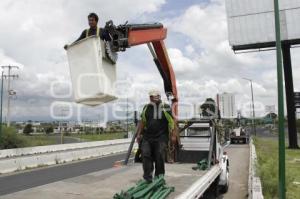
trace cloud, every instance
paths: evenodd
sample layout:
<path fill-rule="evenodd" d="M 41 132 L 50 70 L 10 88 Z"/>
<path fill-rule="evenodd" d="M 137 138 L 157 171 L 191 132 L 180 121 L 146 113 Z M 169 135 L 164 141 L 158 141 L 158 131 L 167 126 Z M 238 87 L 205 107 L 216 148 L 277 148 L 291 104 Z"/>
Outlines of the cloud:
<path fill-rule="evenodd" d="M 253 87 L 256 100 L 268 105 L 277 103 L 276 59 L 275 55 L 275 51 L 246 53 L 240 54 L 235 54 L 230 48 L 227 36 L 227 24 L 225 8 L 225 1 L 217 0 L 206 4 L 200 4 L 191 6 L 181 15 L 175 18 L 165 19 L 166 26 L 173 32 L 179 33 L 192 41 L 192 46 L 197 46 L 198 51 L 193 50 L 190 44 L 186 45 L 184 52 L 188 55 L 192 55 L 192 59 L 197 67 L 197 72 L 189 74 L 187 71 L 184 75 L 185 79 L 189 79 L 189 81 L 193 87 L 198 87 L 200 92 L 204 93 L 207 97 L 215 95 L 216 92 L 232 92 L 237 94 L 238 101 L 243 101 L 250 97 L 249 88 L 249 84 L 241 78 L 245 77 L 253 79 Z M 300 60 L 296 53 L 300 51 L 296 49 L 292 49 L 294 74 L 295 89 L 299 89 L 297 86 L 300 81 L 298 73 Z M 204 88 L 208 84 L 211 89 L 211 92 Z"/>
<path fill-rule="evenodd" d="M 13 89 L 17 90 L 18 98 L 12 102 L 12 116 L 19 118 L 33 117 L 34 114 L 38 118 L 49 118 L 49 111 L 45 111 L 55 99 L 52 95 L 50 90 L 52 82 L 61 81 L 70 82 L 69 70 L 66 58 L 66 54 L 62 47 L 65 44 L 74 41 L 87 26 L 87 15 L 91 12 L 95 12 L 99 14 L 100 20 L 100 25 L 103 26 L 106 20 L 113 19 L 116 24 L 123 23 L 128 19 L 131 23 L 149 13 L 157 12 L 164 3 L 165 5 L 165 0 L 151 0 L 146 2 L 138 0 L 118 0 L 113 3 L 109 3 L 106 1 L 92 0 L 82 1 L 64 0 L 42 1 L 23 0 L 19 1 L 4 0 L 0 2 L 0 27 L 1 31 L 0 50 L 0 58 L 1 64 L 16 64 L 24 67 L 16 72 L 21 77 L 17 80 L 13 81 Z M 65 85 L 60 88 L 56 88 L 58 93 L 62 93 L 67 89 Z M 121 65 L 126 61 L 120 61 Z M 72 98 L 68 98 L 64 100 L 72 100 Z"/>
<path fill-rule="evenodd" d="M 198 67 L 198 63 L 193 60 L 189 59 L 190 58 L 185 57 L 179 49 L 171 48 L 169 50 L 168 48 L 168 53 L 172 61 L 175 72 L 180 75 L 180 74 L 185 73 L 192 73 L 196 71 Z"/>
<path fill-rule="evenodd" d="M 166 42 L 170 59 L 175 71 L 180 98 L 180 102 L 192 102 L 197 103 L 202 102 L 209 97 L 215 97 L 216 93 L 225 92 L 232 92 L 236 94 L 238 103 L 247 102 L 251 98 L 249 83 L 241 78 L 244 77 L 251 78 L 254 82 L 253 86 L 256 100 L 268 105 L 276 103 L 276 64 L 274 51 L 256 53 L 236 54 L 231 50 L 227 37 L 227 25 L 224 0 L 216 0 L 192 5 L 176 14 L 161 13 L 161 7 L 172 2 L 163 0 L 151 0 L 147 1 L 133 0 L 117 0 L 112 3 L 102 0 L 90 0 L 82 1 L 64 0 L 42 1 L 22 0 L 18 1 L 2 0 L 0 4 L 0 26 L 1 32 L 0 47 L 0 64 L 16 64 L 22 66 L 20 70 L 13 72 L 20 75 L 20 79 L 13 81 L 12 86 L 17 92 L 17 99 L 13 101 L 13 117 L 24 118 L 28 117 L 49 118 L 49 107 L 53 101 L 57 100 L 51 93 L 50 87 L 53 82 L 62 82 L 55 87 L 57 93 L 64 93 L 68 91 L 70 79 L 69 70 L 65 52 L 62 47 L 65 44 L 74 41 L 87 26 L 87 14 L 93 11 L 99 14 L 101 27 L 107 20 L 112 19 L 117 25 L 127 21 L 140 23 L 152 21 L 161 21 L 168 30 L 168 37 Z M 163 82 L 146 45 L 141 45 L 127 50 L 119 55 L 117 71 L 118 79 L 126 82 L 119 91 L 124 94 L 124 86 L 128 84 L 128 93 L 134 92 L 128 99 L 141 105 L 148 101 L 148 90 L 159 87 L 163 93 Z M 295 90 L 300 90 L 300 71 L 299 49 L 292 49 Z M 98 118 L 101 107 L 95 108 L 84 108 L 85 118 Z M 63 100 L 72 102 L 73 98 L 69 97 Z M 118 101 L 125 100 L 125 96 Z M 109 103 L 110 109 L 113 103 Z"/>
<path fill-rule="evenodd" d="M 0 66 L 10 66 L 8 65 L 14 66 L 18 66 L 22 69 L 24 66 L 12 58 L 8 56 L 4 53 L 3 49 L 0 49 Z"/>

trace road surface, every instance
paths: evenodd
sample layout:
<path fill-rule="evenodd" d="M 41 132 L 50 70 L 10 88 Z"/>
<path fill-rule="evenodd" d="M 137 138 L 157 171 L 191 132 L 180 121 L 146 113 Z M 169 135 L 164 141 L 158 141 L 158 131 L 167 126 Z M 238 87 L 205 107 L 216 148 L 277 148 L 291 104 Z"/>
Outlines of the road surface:
<path fill-rule="evenodd" d="M 229 172 L 230 170 L 229 183 L 230 183 L 228 193 L 224 194 L 223 199 L 245 199 L 247 198 L 248 190 L 248 185 L 249 163 L 249 145 L 245 144 L 233 144 L 228 146 L 225 150 L 227 153 L 229 157 L 230 161 Z"/>
<path fill-rule="evenodd" d="M 63 165 L 37 169 L 32 170 L 18 173 L 10 175 L 0 175 L 0 199 L 2 195 L 16 192 L 35 187 L 62 180 L 86 174 L 97 171 L 106 169 L 111 168 L 116 161 L 123 160 L 125 157 L 125 153 L 121 154 L 100 158 L 72 163 L 65 164 Z"/>
<path fill-rule="evenodd" d="M 105 169 L 111 168 L 114 162 L 120 160 L 124 159 L 125 154 L 119 154 L 119 155 L 73 163 L 47 168 L 43 168 L 6 176 L 0 176 L 0 198 L 9 199 L 39 198 L 40 194 L 43 194 L 43 198 L 48 199 L 57 198 L 57 195 L 74 198 L 82 198 L 82 188 L 86 189 L 90 186 L 84 187 L 91 183 L 98 186 L 100 178 L 99 172 L 105 172 Z M 249 145 L 237 145 L 230 145 L 224 150 L 228 153 L 230 160 L 230 185 L 228 193 L 227 193 L 220 197 L 224 199 L 241 199 L 246 198 L 248 189 L 248 175 L 249 153 Z M 93 198 L 98 194 L 96 190 L 90 189 L 88 194 L 84 194 L 88 198 Z M 71 189 L 69 186 L 79 186 L 74 191 L 74 187 Z"/>

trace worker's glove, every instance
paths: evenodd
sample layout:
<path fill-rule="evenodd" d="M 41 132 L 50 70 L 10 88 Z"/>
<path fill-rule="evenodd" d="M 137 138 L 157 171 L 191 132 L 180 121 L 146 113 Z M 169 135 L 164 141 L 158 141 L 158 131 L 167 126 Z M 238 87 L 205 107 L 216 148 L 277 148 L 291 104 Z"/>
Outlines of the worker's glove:
<path fill-rule="evenodd" d="M 67 43 L 65 46 L 64 44 L 64 49 L 67 50 L 69 46 L 68 45 Z"/>

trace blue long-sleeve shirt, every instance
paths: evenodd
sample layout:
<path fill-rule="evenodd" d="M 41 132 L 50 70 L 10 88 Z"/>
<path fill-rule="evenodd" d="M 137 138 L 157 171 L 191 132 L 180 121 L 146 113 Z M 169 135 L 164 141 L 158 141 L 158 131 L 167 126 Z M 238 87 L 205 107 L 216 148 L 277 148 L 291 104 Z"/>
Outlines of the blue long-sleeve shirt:
<path fill-rule="evenodd" d="M 85 38 L 86 38 L 87 32 L 85 31 L 90 31 L 88 32 L 88 36 L 92 36 L 97 34 L 97 30 L 95 27 L 94 29 L 90 28 L 91 29 L 86 29 L 82 32 L 80 36 L 75 42 L 76 42 Z M 111 40 L 107 31 L 104 30 L 106 29 L 100 28 L 99 35 L 101 40 L 111 41 L 109 40 Z"/>

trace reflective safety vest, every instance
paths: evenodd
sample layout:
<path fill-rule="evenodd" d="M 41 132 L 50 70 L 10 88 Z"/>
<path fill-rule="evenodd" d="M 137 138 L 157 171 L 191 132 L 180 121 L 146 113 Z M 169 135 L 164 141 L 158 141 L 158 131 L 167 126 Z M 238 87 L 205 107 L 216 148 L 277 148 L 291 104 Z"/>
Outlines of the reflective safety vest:
<path fill-rule="evenodd" d="M 96 33 L 96 37 L 97 35 L 99 38 L 100 32 L 100 28 L 97 27 Z M 87 39 L 90 29 L 90 28 L 88 29 L 86 29 L 86 37 Z"/>
<path fill-rule="evenodd" d="M 164 115 L 168 122 L 169 133 L 170 133 L 174 130 L 175 126 L 174 120 L 172 116 L 171 117 L 171 113 L 170 115 L 165 108 L 164 104 L 162 104 L 162 110 Z M 149 105 L 146 105 L 143 109 L 141 116 L 142 117 L 142 121 L 145 127 L 146 129 L 147 127 L 147 122 L 146 115 L 146 111 Z"/>

